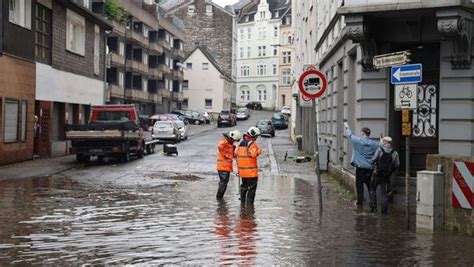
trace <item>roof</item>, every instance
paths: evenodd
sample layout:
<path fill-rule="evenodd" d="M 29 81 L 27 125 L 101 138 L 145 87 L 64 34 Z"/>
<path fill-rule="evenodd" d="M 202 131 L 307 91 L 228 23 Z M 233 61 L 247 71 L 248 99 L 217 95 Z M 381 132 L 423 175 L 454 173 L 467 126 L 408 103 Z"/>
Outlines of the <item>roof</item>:
<path fill-rule="evenodd" d="M 266 0 L 269 5 L 269 9 L 272 14 L 272 19 L 281 19 L 287 13 L 290 8 L 291 10 L 291 0 Z M 258 6 L 260 2 L 260 0 L 259 1 L 255 1 L 247 4 L 247 6 L 243 7 L 239 17 L 238 23 L 242 23 L 251 22 L 255 20 L 255 15 L 258 10 Z M 278 11 L 280 16 L 276 17 L 275 18 L 276 11 Z M 249 16 L 248 22 L 245 18 L 247 16 Z"/>
<path fill-rule="evenodd" d="M 160 4 L 161 8 L 165 11 L 166 15 L 174 12 L 181 8 L 182 8 L 194 3 L 196 1 L 200 1 L 198 0 L 163 0 Z M 209 4 L 222 11 L 230 15 L 234 15 L 234 13 L 209 0 L 205 0 L 207 4 Z"/>
<path fill-rule="evenodd" d="M 186 62 L 187 59 L 198 50 L 200 50 L 204 55 L 222 75 L 226 78 L 230 80 L 232 80 L 232 77 L 224 71 L 214 58 L 207 50 L 205 47 L 201 46 L 196 46 L 194 50 L 191 51 L 183 61 L 184 62 Z"/>

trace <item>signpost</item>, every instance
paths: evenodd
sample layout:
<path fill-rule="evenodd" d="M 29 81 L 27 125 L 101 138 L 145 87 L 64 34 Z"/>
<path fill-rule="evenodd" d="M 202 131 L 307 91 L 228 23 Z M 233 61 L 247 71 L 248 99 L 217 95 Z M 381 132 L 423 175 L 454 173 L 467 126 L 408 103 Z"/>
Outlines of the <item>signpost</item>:
<path fill-rule="evenodd" d="M 404 109 L 413 110 L 417 109 L 418 102 L 417 91 L 417 84 L 404 84 L 400 85 L 395 85 L 395 96 L 394 98 L 395 102 L 394 104 L 395 110 L 400 110 Z"/>
<path fill-rule="evenodd" d="M 310 66 L 305 66 L 305 70 L 298 80 L 298 84 L 302 100 L 311 100 L 313 112 L 316 112 L 316 103 L 315 99 L 323 95 L 326 90 L 327 86 L 327 80 L 325 76 L 312 65 L 308 65 Z M 321 179 L 320 172 L 319 151 L 318 136 L 317 121 L 317 117 L 315 113 L 314 120 L 314 144 L 315 162 L 316 166 L 315 169 L 318 183 L 320 200 L 320 211 L 322 211 L 322 196 Z"/>
<path fill-rule="evenodd" d="M 379 69 L 381 68 L 390 67 L 396 65 L 404 65 L 410 62 L 410 58 L 411 53 L 407 50 L 408 51 L 402 51 L 393 53 L 385 54 L 374 56 L 373 60 L 373 64 L 375 68 Z"/>
<path fill-rule="evenodd" d="M 410 65 L 396 66 L 392 66 L 391 69 L 391 83 L 394 84 L 410 84 L 417 83 L 422 81 L 422 65 L 420 64 L 412 64 Z"/>

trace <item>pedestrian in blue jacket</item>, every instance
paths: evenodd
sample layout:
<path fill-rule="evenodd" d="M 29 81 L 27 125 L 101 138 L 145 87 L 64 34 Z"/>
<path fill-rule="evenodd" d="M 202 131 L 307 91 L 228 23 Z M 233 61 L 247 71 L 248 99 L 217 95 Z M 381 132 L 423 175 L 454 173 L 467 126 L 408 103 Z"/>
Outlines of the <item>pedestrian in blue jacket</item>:
<path fill-rule="evenodd" d="M 345 131 L 346 135 L 352 143 L 353 149 L 351 161 L 351 165 L 356 168 L 356 181 L 357 205 L 363 205 L 364 197 L 364 183 L 369 191 L 371 178 L 373 171 L 373 166 L 371 161 L 373 156 L 379 145 L 378 143 L 370 139 L 371 130 L 366 127 L 362 128 L 360 136 L 353 135 L 353 133 L 350 127 L 346 121 L 344 124 L 346 130 Z"/>

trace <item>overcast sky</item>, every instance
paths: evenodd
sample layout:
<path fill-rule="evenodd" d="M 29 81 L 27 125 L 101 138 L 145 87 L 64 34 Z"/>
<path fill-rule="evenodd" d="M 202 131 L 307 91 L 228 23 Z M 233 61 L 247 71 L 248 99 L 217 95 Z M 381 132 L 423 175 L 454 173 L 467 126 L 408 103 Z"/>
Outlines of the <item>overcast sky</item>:
<path fill-rule="evenodd" d="M 227 5 L 233 4 L 239 1 L 237 0 L 213 0 L 213 2 L 218 4 L 223 7 Z"/>

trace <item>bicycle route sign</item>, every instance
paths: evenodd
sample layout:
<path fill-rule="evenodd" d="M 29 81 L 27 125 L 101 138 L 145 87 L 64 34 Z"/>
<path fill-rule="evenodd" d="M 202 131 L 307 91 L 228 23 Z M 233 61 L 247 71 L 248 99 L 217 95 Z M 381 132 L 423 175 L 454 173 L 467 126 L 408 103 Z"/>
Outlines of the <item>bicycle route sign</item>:
<path fill-rule="evenodd" d="M 413 110 L 417 109 L 418 105 L 417 83 L 413 84 L 409 84 L 395 85 L 395 98 L 394 96 L 395 104 L 395 110 Z"/>
<path fill-rule="evenodd" d="M 298 85 L 300 92 L 302 96 L 305 101 L 315 99 L 323 95 L 326 90 L 327 86 L 327 80 L 325 76 L 313 66 L 311 66 L 306 69 L 306 71 L 302 73 L 298 81 Z"/>

